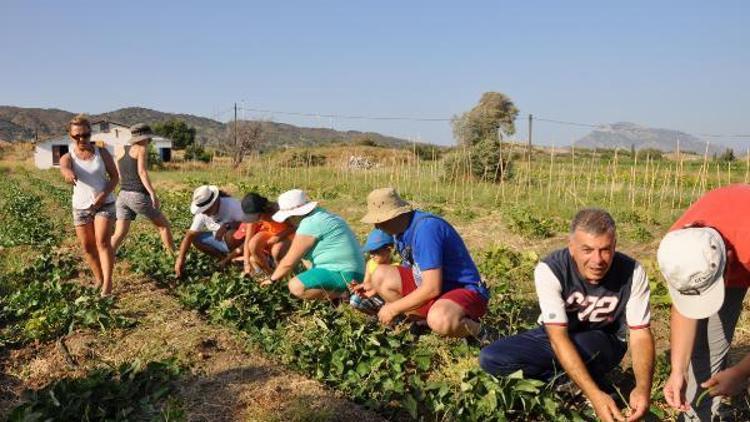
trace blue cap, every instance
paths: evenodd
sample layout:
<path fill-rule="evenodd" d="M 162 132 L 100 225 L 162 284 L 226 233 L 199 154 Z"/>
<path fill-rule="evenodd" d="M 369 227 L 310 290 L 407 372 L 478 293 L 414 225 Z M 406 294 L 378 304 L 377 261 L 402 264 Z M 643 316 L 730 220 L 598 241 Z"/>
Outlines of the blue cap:
<path fill-rule="evenodd" d="M 364 253 L 368 253 L 379 249 L 385 246 L 394 244 L 394 240 L 392 236 L 383 231 L 379 229 L 373 229 L 368 236 L 365 244 L 362 249 Z"/>

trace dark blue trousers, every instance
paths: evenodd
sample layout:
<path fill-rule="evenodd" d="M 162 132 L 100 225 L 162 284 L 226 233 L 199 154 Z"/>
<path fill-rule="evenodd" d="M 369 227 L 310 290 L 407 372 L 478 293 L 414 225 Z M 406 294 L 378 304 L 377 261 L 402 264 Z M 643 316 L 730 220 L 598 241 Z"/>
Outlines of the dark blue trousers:
<path fill-rule="evenodd" d="M 498 340 L 481 350 L 479 360 L 481 368 L 492 375 L 499 376 L 508 375 L 518 370 L 523 370 L 524 377 L 548 381 L 563 371 L 560 365 L 556 360 L 550 341 L 544 328 L 540 327 L 519 334 Z M 606 374 L 619 364 L 627 349 L 627 345 L 612 334 L 599 330 L 591 330 L 571 333 L 569 335 L 594 380 L 601 385 Z"/>

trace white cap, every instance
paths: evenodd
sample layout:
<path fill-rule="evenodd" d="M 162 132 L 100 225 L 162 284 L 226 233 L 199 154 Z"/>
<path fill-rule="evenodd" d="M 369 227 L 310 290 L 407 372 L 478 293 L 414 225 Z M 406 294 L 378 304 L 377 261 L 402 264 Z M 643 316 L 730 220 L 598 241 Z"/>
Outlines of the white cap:
<path fill-rule="evenodd" d="M 724 242 L 719 232 L 712 228 L 685 228 L 668 233 L 662 240 L 657 251 L 657 260 L 661 271 L 668 283 L 669 291 L 674 305 L 683 316 L 693 319 L 702 319 L 717 313 L 723 304 L 725 291 L 723 274 L 726 264 L 726 250 Z"/>
<path fill-rule="evenodd" d="M 218 186 L 212 185 L 204 185 L 195 189 L 191 205 L 190 210 L 193 215 L 200 213 L 202 213 L 212 206 L 219 197 L 219 190 Z"/>
<path fill-rule="evenodd" d="M 310 200 L 306 193 L 299 189 L 295 189 L 282 193 L 278 198 L 279 211 L 278 211 L 271 217 L 278 222 L 283 222 L 291 216 L 303 216 L 308 214 L 314 210 L 317 207 L 318 203 Z"/>

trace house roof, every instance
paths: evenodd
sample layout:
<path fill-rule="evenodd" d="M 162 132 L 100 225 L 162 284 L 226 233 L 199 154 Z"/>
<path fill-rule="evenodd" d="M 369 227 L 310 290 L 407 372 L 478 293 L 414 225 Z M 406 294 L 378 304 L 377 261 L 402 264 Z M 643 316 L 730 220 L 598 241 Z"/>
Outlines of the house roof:
<path fill-rule="evenodd" d="M 107 119 L 102 119 L 95 121 L 91 122 L 91 126 L 102 123 L 107 123 L 119 126 L 124 128 L 129 129 L 129 126 L 122 123 L 117 122 Z"/>

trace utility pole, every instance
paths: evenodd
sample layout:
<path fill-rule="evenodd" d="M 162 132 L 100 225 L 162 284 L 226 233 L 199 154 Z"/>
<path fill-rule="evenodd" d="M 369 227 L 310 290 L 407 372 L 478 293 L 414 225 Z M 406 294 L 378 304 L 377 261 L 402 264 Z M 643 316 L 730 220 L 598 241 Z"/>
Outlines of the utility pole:
<path fill-rule="evenodd" d="M 237 104 L 235 101 L 234 106 L 234 145 L 236 149 L 237 147 Z"/>
<path fill-rule="evenodd" d="M 528 120 L 528 139 L 527 152 L 530 156 L 531 155 L 532 147 L 532 133 L 533 119 L 533 115 L 529 113 Z"/>

